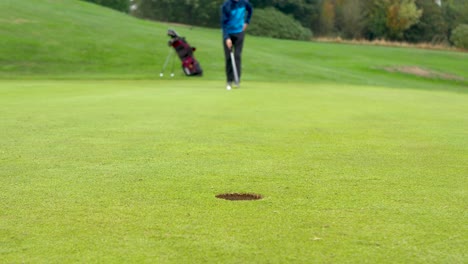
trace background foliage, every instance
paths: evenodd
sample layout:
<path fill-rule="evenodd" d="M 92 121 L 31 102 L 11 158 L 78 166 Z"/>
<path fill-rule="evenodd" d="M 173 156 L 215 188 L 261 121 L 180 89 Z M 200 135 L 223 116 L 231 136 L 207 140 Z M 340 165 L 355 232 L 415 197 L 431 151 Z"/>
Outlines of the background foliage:
<path fill-rule="evenodd" d="M 466 24 L 461 24 L 454 30 L 452 36 L 452 40 L 457 47 L 461 48 L 468 49 L 468 25 Z"/>
<path fill-rule="evenodd" d="M 257 10 L 255 14 L 256 18 L 256 23 L 252 23 L 249 29 L 249 33 L 253 35 L 270 37 L 284 39 L 308 40 L 312 37 L 312 33 L 309 29 L 305 28 L 297 21 L 291 16 L 286 15 L 274 8 L 270 7 L 269 8 Z"/>
<path fill-rule="evenodd" d="M 299 29 L 288 18 L 281 27 L 277 27 L 281 21 L 272 21 L 262 16 L 264 9 L 272 8 L 286 15 L 290 16 L 316 36 L 327 37 L 340 37 L 346 39 L 380 39 L 412 42 L 453 43 L 451 36 L 453 30 L 462 23 L 468 24 L 468 1 L 462 0 L 443 0 L 440 7 L 435 0 L 250 0 L 256 10 L 251 24 L 258 23 L 264 36 L 280 36 L 280 38 L 291 38 L 290 33 L 283 37 L 284 32 L 274 32 L 286 28 L 292 31 Z M 224 0 L 97 0 L 85 0 L 107 6 L 122 11 L 128 11 L 135 16 L 158 21 L 188 24 L 194 26 L 199 26 L 219 28 L 220 7 Z M 299 39 L 303 38 L 304 34 L 293 34 Z M 255 34 L 259 32 L 257 27 Z M 268 25 L 269 21 L 274 23 Z"/>

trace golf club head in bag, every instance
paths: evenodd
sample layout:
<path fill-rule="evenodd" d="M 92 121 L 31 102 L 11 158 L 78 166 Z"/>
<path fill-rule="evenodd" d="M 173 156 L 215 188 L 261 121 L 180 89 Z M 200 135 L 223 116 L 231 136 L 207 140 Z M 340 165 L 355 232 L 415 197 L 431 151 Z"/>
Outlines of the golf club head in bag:
<path fill-rule="evenodd" d="M 167 35 L 171 37 L 171 38 L 175 38 L 179 37 L 179 36 L 175 30 L 171 29 L 170 29 L 167 31 Z"/>

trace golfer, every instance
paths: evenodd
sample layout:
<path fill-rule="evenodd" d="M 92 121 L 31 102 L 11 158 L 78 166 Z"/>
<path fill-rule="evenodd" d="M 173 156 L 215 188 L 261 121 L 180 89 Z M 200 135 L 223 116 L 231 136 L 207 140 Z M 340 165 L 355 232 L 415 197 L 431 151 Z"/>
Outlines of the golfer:
<path fill-rule="evenodd" d="M 253 11 L 253 7 L 248 0 L 226 0 L 221 7 L 221 21 L 223 36 L 223 41 L 225 57 L 225 66 L 227 81 L 226 89 L 231 90 L 233 82 L 236 87 L 239 87 L 240 83 L 241 69 L 241 58 L 245 34 L 245 31 L 251 19 Z M 233 52 L 234 62 L 232 60 L 231 52 Z"/>

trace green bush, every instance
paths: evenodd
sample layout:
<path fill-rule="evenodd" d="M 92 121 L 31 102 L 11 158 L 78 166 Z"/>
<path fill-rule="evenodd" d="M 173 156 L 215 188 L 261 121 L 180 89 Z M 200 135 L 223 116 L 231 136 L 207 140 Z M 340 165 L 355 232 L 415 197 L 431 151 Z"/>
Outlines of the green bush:
<path fill-rule="evenodd" d="M 451 40 L 454 44 L 455 46 L 459 48 L 468 49 L 468 24 L 461 24 L 458 26 L 452 31 Z"/>
<path fill-rule="evenodd" d="M 252 22 L 248 29 L 248 33 L 252 35 L 284 39 L 304 40 L 308 40 L 312 38 L 312 33 L 309 29 L 305 28 L 297 21 L 291 16 L 286 15 L 283 13 L 273 8 L 268 8 L 264 9 L 256 9 Z"/>

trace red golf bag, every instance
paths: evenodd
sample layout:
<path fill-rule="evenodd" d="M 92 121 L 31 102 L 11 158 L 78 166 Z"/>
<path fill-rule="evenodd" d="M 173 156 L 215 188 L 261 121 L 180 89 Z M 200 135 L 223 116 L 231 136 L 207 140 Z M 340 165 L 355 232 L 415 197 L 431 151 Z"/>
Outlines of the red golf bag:
<path fill-rule="evenodd" d="M 184 72 L 187 76 L 202 76 L 203 71 L 199 63 L 195 58 L 193 54 L 196 49 L 195 47 L 191 47 L 186 41 L 184 37 L 180 37 L 174 30 L 168 30 L 168 34 L 171 38 L 168 43 L 168 45 L 173 47 L 177 53 L 182 63 L 182 68 Z"/>

